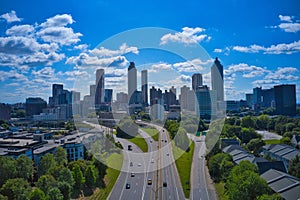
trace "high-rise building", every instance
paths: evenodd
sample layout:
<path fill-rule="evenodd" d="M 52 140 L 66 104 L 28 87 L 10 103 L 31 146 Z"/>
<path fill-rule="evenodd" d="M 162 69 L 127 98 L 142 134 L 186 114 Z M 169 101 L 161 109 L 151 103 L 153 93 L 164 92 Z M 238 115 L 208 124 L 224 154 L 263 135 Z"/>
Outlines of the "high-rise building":
<path fill-rule="evenodd" d="M 105 89 L 105 93 L 104 100 L 105 103 L 111 103 L 112 101 L 113 89 Z"/>
<path fill-rule="evenodd" d="M 141 86 L 142 90 L 142 102 L 143 106 L 147 107 L 148 105 L 148 81 L 147 70 L 142 70 L 141 73 L 141 78 L 142 88 Z"/>
<path fill-rule="evenodd" d="M 151 106 L 157 103 L 154 102 L 157 102 L 156 99 L 161 99 L 163 98 L 162 91 L 162 90 L 158 88 L 157 90 L 153 85 L 152 88 L 150 90 L 150 104 Z"/>
<path fill-rule="evenodd" d="M 184 86 L 180 88 L 180 103 L 181 109 L 187 109 L 187 106 L 189 102 L 188 101 L 188 93 L 190 90 L 190 88 L 185 85 Z"/>
<path fill-rule="evenodd" d="M 217 101 L 224 101 L 224 87 L 223 70 L 223 66 L 218 59 L 219 58 L 216 58 L 213 65 L 212 64 L 211 71 L 211 75 L 212 91 L 213 89 L 216 93 L 216 97 Z"/>
<path fill-rule="evenodd" d="M 96 84 L 95 101 L 95 105 L 102 105 L 100 104 L 104 102 L 104 69 L 97 69 L 96 74 Z"/>
<path fill-rule="evenodd" d="M 202 74 L 198 73 L 194 74 L 192 76 L 192 89 L 195 91 L 198 87 L 203 85 L 203 81 Z"/>
<path fill-rule="evenodd" d="M 169 105 L 176 105 L 177 104 L 176 99 L 176 88 L 173 86 L 172 86 L 169 91 Z"/>
<path fill-rule="evenodd" d="M 39 98 L 29 97 L 31 98 L 27 98 L 26 101 L 25 106 L 26 116 L 30 116 L 37 115 L 41 113 L 42 113 L 43 109 L 47 107 L 47 102 L 43 100 L 44 99 L 37 97 Z"/>
<path fill-rule="evenodd" d="M 137 70 L 135 66 L 135 64 L 134 62 L 130 62 L 130 64 L 128 68 L 128 92 L 129 104 L 134 104 L 136 98 L 135 95 L 135 91 L 137 91 Z"/>
<path fill-rule="evenodd" d="M 63 85 L 61 84 L 53 84 L 52 87 L 52 97 L 55 97 L 61 94 L 62 94 L 63 90 Z"/>
<path fill-rule="evenodd" d="M 90 85 L 90 96 L 95 97 L 96 89 L 96 85 Z"/>
<path fill-rule="evenodd" d="M 128 103 L 128 95 L 126 93 L 122 92 L 118 93 L 117 92 L 116 99 L 117 97 L 117 102 L 120 103 Z"/>
<path fill-rule="evenodd" d="M 276 114 L 282 115 L 295 116 L 296 114 L 296 85 L 292 84 L 289 84 L 285 85 L 280 85 L 274 86 L 275 100 Z"/>
<path fill-rule="evenodd" d="M 10 120 L 11 112 L 11 106 L 7 104 L 1 103 L 0 104 L 0 120 Z"/>
<path fill-rule="evenodd" d="M 72 91 L 71 90 L 72 102 L 72 103 L 76 102 L 80 102 L 80 92 Z"/>
<path fill-rule="evenodd" d="M 247 95 L 246 93 L 246 98 L 247 106 L 251 108 L 252 108 L 253 102 L 253 94 L 249 93 Z"/>
<path fill-rule="evenodd" d="M 205 119 L 211 119 L 211 116 L 213 112 L 213 108 L 212 104 L 213 102 L 211 98 L 211 93 L 209 89 L 205 84 L 204 86 L 197 87 L 197 91 L 195 92 L 196 100 L 196 113 L 199 114 L 200 118 Z"/>

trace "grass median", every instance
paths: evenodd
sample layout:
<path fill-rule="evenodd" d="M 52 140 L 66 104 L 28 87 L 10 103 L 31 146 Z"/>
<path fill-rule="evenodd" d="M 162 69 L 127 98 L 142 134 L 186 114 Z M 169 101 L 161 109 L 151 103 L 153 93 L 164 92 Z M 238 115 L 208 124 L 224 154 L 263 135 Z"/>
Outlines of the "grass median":
<path fill-rule="evenodd" d="M 115 153 L 113 154 L 107 158 L 108 167 L 106 170 L 106 174 L 104 178 L 105 186 L 105 188 L 97 188 L 92 196 L 85 198 L 90 200 L 97 199 L 107 199 L 107 198 L 115 184 L 117 180 L 121 170 L 123 162 L 123 156 L 124 155 Z M 113 166 L 114 168 L 109 167 L 109 166 Z"/>
<path fill-rule="evenodd" d="M 128 138 L 127 140 L 133 143 L 139 147 L 143 152 L 148 152 L 148 146 L 144 138 L 143 139 L 140 135 L 136 135 L 138 136 L 132 138 Z"/>
<path fill-rule="evenodd" d="M 190 177 L 191 167 L 193 159 L 194 145 L 194 141 L 193 143 L 190 139 L 190 151 L 188 152 L 184 151 L 176 146 L 172 140 L 172 144 L 173 154 L 174 156 L 176 165 L 179 175 L 181 183 L 183 188 L 184 194 L 186 198 L 189 198 L 190 192 L 190 185 L 186 183 L 188 182 L 186 181 L 190 182 Z"/>
<path fill-rule="evenodd" d="M 158 136 L 159 138 L 158 131 L 158 130 L 154 128 L 150 128 L 152 127 L 148 128 L 140 128 L 152 137 L 154 141 L 158 141 Z"/>

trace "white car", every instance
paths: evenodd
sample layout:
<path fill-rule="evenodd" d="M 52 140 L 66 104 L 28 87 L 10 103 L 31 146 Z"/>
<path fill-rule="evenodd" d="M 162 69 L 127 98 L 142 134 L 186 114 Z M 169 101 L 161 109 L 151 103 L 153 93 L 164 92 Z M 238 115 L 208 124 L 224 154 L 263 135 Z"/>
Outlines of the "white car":
<path fill-rule="evenodd" d="M 138 162 L 138 166 L 141 166 L 143 164 L 139 163 Z"/>
<path fill-rule="evenodd" d="M 151 162 L 152 163 L 154 163 L 154 159 L 152 157 Z"/>

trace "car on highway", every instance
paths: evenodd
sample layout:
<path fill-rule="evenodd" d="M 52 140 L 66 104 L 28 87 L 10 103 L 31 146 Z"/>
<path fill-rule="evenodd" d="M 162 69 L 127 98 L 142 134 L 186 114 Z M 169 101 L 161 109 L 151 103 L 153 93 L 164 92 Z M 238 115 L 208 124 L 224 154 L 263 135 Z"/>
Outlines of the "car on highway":
<path fill-rule="evenodd" d="M 131 177 L 134 177 L 135 175 L 135 173 L 133 172 L 131 172 Z"/>
<path fill-rule="evenodd" d="M 152 185 L 152 180 L 150 179 L 148 179 L 147 183 L 148 185 Z"/>
<path fill-rule="evenodd" d="M 139 168 L 142 164 L 140 163 L 138 163 Z"/>
<path fill-rule="evenodd" d="M 126 189 L 130 189 L 130 184 L 128 182 L 126 185 Z"/>
<path fill-rule="evenodd" d="M 163 182 L 163 187 L 167 187 L 167 182 Z"/>
<path fill-rule="evenodd" d="M 131 168 L 133 165 L 133 163 L 131 161 L 130 164 Z"/>
<path fill-rule="evenodd" d="M 165 154 L 168 156 L 169 156 L 169 153 Z"/>
<path fill-rule="evenodd" d="M 152 157 L 151 162 L 152 163 L 154 163 L 154 159 Z"/>
<path fill-rule="evenodd" d="M 165 143 L 167 143 L 167 140 L 165 140 Z"/>

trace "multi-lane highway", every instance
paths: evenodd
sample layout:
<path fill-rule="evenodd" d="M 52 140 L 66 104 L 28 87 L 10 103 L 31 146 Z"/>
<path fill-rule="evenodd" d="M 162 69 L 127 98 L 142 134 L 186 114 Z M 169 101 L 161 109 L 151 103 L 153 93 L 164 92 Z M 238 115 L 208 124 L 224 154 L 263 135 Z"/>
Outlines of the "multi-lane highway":
<path fill-rule="evenodd" d="M 208 187 L 207 179 L 205 171 L 205 154 L 206 150 L 205 141 L 205 136 L 195 137 L 190 135 L 190 138 L 193 139 L 195 143 L 194 150 L 193 160 L 191 172 L 191 180 L 190 185 L 191 183 L 190 199 L 193 200 L 216 200 L 217 198 L 215 192 Z"/>

